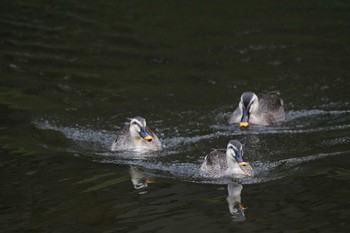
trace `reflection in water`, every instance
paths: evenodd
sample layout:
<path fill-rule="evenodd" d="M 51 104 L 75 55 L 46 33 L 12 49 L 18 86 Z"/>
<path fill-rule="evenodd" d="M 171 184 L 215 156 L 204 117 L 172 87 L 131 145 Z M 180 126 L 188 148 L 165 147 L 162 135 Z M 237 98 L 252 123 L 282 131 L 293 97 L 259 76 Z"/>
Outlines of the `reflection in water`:
<path fill-rule="evenodd" d="M 350 138 L 346 137 L 323 137 L 315 141 L 314 147 L 310 147 L 310 141 L 300 139 L 304 134 L 309 138 L 316 138 L 320 135 L 336 130 L 342 135 L 346 135 L 350 125 L 344 124 L 334 125 L 335 119 L 329 118 L 332 125 L 309 128 L 301 125 L 299 129 L 294 129 L 289 125 L 270 127 L 253 127 L 248 130 L 234 131 L 226 126 L 222 125 L 216 125 L 215 130 L 218 132 L 205 134 L 200 136 L 182 137 L 163 137 L 162 140 L 167 145 L 164 150 L 155 153 L 107 152 L 111 143 L 115 138 L 115 132 L 109 131 L 98 131 L 84 126 L 66 127 L 57 122 L 41 119 L 35 120 L 33 123 L 38 129 L 61 132 L 71 142 L 73 141 L 77 148 L 69 148 L 69 150 L 78 153 L 84 148 L 85 155 L 90 154 L 94 162 L 133 166 L 143 169 L 152 174 L 156 173 L 163 177 L 176 178 L 186 181 L 198 183 L 204 183 L 225 184 L 227 180 L 212 180 L 204 179 L 198 172 L 198 156 L 187 156 L 195 147 L 196 149 L 202 140 L 207 147 L 207 141 L 214 141 L 218 138 L 225 137 L 223 138 L 244 134 L 245 142 L 249 143 L 249 159 L 255 160 L 251 164 L 254 169 L 254 177 L 245 178 L 240 181 L 244 184 L 256 184 L 267 182 L 296 174 L 302 171 L 299 166 L 307 167 L 307 162 L 319 160 L 329 157 L 344 155 L 350 153 L 346 146 Z M 304 110 L 306 111 L 293 112 L 293 114 L 287 113 L 287 121 L 304 117 L 313 116 L 312 122 L 321 123 L 323 115 L 329 115 L 341 119 L 347 119 L 347 115 L 350 111 L 328 111 Z M 288 141 L 294 140 L 298 142 L 299 146 L 290 148 L 281 141 L 275 145 L 274 151 L 269 150 L 266 145 L 271 145 L 271 139 L 270 135 L 274 135 L 279 138 L 288 137 Z M 301 147 L 300 144 L 307 141 L 307 145 L 310 149 L 300 154 Z M 329 148 L 330 151 L 321 151 L 315 148 Z M 65 145 L 61 150 L 68 151 Z M 338 151 L 330 152 L 336 147 Z M 280 149 L 280 143 L 285 146 Z M 311 122 L 303 119 L 302 122 Z M 57 146 L 56 150 L 61 149 Z M 60 137 L 55 140 L 61 139 Z"/>
<path fill-rule="evenodd" d="M 131 176 L 131 180 L 135 189 L 140 189 L 149 187 L 148 186 L 148 184 L 153 183 L 153 180 L 149 177 L 146 176 L 144 172 L 139 169 L 139 168 L 134 166 L 130 166 L 130 167 L 129 171 Z"/>
<path fill-rule="evenodd" d="M 240 184 L 236 183 L 229 183 L 227 186 L 228 192 L 228 196 L 226 200 L 227 200 L 230 212 L 232 216 L 232 220 L 235 222 L 241 222 L 246 220 L 246 217 L 244 211 L 245 211 L 245 207 L 241 204 L 241 192 L 243 188 L 244 187 Z"/>
<path fill-rule="evenodd" d="M 243 188 L 243 184 L 237 183 L 232 182 L 227 184 L 228 195 L 226 199 L 228 203 L 230 213 L 231 213 L 232 217 L 232 221 L 237 222 L 241 222 L 246 220 L 245 211 L 246 208 L 244 206 L 241 202 L 241 192 Z M 132 183 L 135 189 L 138 190 L 146 189 L 150 183 L 154 183 L 154 179 L 150 177 L 153 175 L 148 174 L 140 169 L 139 167 L 134 166 L 130 166 L 129 173 L 130 171 L 131 179 Z M 140 194 L 144 194 L 148 192 L 144 190 L 140 192 Z"/>
<path fill-rule="evenodd" d="M 0 15 L 1 34 L 0 45 L 0 150 L 1 186 L 0 223 L 2 232 L 121 232 L 169 232 L 177 230 L 188 232 L 284 232 L 288 231 L 339 232 L 348 225 L 348 174 L 335 173 L 338 167 L 346 172 L 349 166 L 350 105 L 349 94 L 349 1 L 266 1 L 262 4 L 252 4 L 248 1 L 224 1 L 215 6 L 209 1 L 179 3 L 175 1 L 59 1 L 33 1 L 17 0 L 4 3 Z M 240 182 L 254 186 L 248 194 L 265 201 L 278 192 L 280 197 L 274 205 L 263 201 L 258 202 L 261 208 L 250 209 L 247 217 L 260 216 L 260 218 L 244 222 L 244 228 L 223 224 L 222 216 L 215 213 L 216 204 L 203 208 L 195 205 L 210 195 L 212 186 L 233 183 L 220 180 L 205 180 L 198 175 L 198 164 L 203 158 L 204 152 L 233 137 L 246 143 L 248 156 L 256 176 Z M 241 131 L 237 125 L 229 126 L 224 118 L 231 115 L 239 94 L 245 90 L 255 91 L 273 88 L 280 90 L 287 105 L 286 122 L 282 125 L 267 127 L 253 126 Z M 110 153 L 109 149 L 119 128 L 117 122 L 139 114 L 144 115 L 164 143 L 164 150 L 151 154 L 146 158 L 126 152 Z M 135 193 L 157 191 L 164 185 L 149 185 L 146 176 L 175 184 L 145 198 L 139 198 Z M 124 174 L 125 166 L 137 166 L 144 174 L 132 168 Z M 296 196 L 285 188 L 291 180 Z M 262 211 L 272 214 L 259 216 Z M 228 216 L 226 202 L 223 210 Z M 230 196 L 230 203 L 236 203 Z"/>

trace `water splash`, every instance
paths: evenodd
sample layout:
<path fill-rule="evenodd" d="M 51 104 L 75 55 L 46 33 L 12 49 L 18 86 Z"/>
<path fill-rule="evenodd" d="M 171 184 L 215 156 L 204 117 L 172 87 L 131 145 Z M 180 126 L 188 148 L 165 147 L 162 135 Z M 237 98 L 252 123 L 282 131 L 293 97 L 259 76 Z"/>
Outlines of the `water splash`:
<path fill-rule="evenodd" d="M 350 128 L 350 124 L 343 123 L 339 124 L 334 124 L 325 126 L 317 127 L 310 127 L 309 125 L 312 123 L 317 123 L 317 121 L 322 121 L 326 115 L 329 118 L 336 118 L 340 116 L 347 115 L 350 113 L 350 110 L 329 110 L 331 111 L 314 109 L 312 110 L 290 111 L 286 113 L 286 122 L 280 125 L 274 126 L 268 126 L 251 125 L 249 130 L 242 129 L 237 125 L 218 124 L 214 124 L 209 127 L 216 131 L 215 136 L 227 136 L 231 135 L 235 136 L 240 135 L 253 135 L 276 134 L 306 134 L 341 130 L 346 130 Z M 223 113 L 219 113 L 217 118 L 222 119 Z M 299 123 L 298 120 L 303 120 Z M 223 114 L 228 116 L 230 114 Z"/>
<path fill-rule="evenodd" d="M 101 149 L 110 147 L 112 143 L 115 138 L 115 133 L 109 132 L 105 130 L 99 131 L 95 131 L 90 129 L 83 126 L 78 126 L 80 125 L 76 124 L 76 127 L 70 127 L 60 126 L 55 123 L 50 123 L 49 121 L 45 120 L 43 121 L 34 121 L 33 124 L 38 128 L 44 130 L 54 130 L 60 132 L 64 134 L 66 138 L 70 139 L 78 143 L 81 142 L 99 143 L 101 147 Z M 86 147 L 83 149 L 90 150 L 88 149 L 90 148 Z"/>
<path fill-rule="evenodd" d="M 126 158 L 120 155 L 111 158 L 109 154 L 105 154 L 105 158 L 93 160 L 96 162 L 112 164 L 136 166 L 145 172 L 156 177 L 161 177 L 173 179 L 178 179 L 184 181 L 197 183 L 226 184 L 234 181 L 238 181 L 243 184 L 248 184 L 263 183 L 283 178 L 297 173 L 298 169 L 298 165 L 317 160 L 329 157 L 337 156 L 350 153 L 350 149 L 349 151 L 345 151 L 329 153 L 318 153 L 318 154 L 300 157 L 292 157 L 292 158 L 275 161 L 255 161 L 251 163 L 255 173 L 254 177 L 249 177 L 237 180 L 228 178 L 212 179 L 202 177 L 199 172 L 200 164 L 175 162 L 171 163 L 163 162 L 155 160 L 141 160 Z"/>
<path fill-rule="evenodd" d="M 286 121 L 290 121 L 301 118 L 311 117 L 315 116 L 332 115 L 334 116 L 339 115 L 346 114 L 350 113 L 350 110 L 328 110 L 330 111 L 324 110 L 315 109 L 311 110 L 304 110 L 294 111 L 292 110 L 287 112 L 286 115 Z"/>
<path fill-rule="evenodd" d="M 337 124 L 333 125 L 309 128 L 308 126 L 300 125 L 290 125 L 290 121 L 306 117 L 328 115 L 337 116 L 350 113 L 350 110 L 340 110 L 342 111 L 335 110 L 331 111 L 319 110 L 312 110 L 290 111 L 286 114 L 287 121 L 286 124 L 275 126 L 268 126 L 270 127 L 253 125 L 247 130 L 243 130 L 236 125 L 219 124 L 214 124 L 209 127 L 215 131 L 202 135 L 180 136 L 175 136 L 161 139 L 162 143 L 166 149 L 176 148 L 182 145 L 189 145 L 203 141 L 215 139 L 222 137 L 245 135 L 283 134 L 306 134 L 342 130 L 346 130 L 350 128 L 350 124 Z M 101 144 L 101 149 L 108 149 L 116 136 L 116 132 L 114 130 L 113 132 L 104 130 L 98 131 L 76 124 L 75 127 L 71 127 L 59 126 L 57 123 L 53 122 L 52 123 L 47 120 L 38 120 L 33 122 L 37 128 L 42 129 L 56 130 L 62 133 L 69 139 L 71 139 L 77 142 L 93 142 Z M 312 121 L 316 121 L 318 119 L 313 118 Z M 161 128 L 160 131 L 164 131 Z M 175 132 L 178 130 L 172 130 Z"/>
<path fill-rule="evenodd" d="M 32 122 L 36 127 L 43 130 L 54 130 L 63 133 L 67 139 L 70 139 L 80 146 L 77 151 L 83 152 L 85 156 L 89 156 L 94 162 L 103 163 L 107 163 L 130 166 L 136 166 L 146 172 L 155 176 L 181 180 L 191 182 L 202 183 L 225 184 L 231 181 L 227 179 L 206 179 L 200 176 L 199 171 L 200 164 L 202 160 L 193 155 L 190 161 L 185 161 L 183 154 L 189 152 L 193 154 L 193 146 L 201 142 L 207 142 L 213 140 L 243 135 L 266 135 L 273 134 L 280 135 L 301 134 L 305 135 L 333 131 L 344 131 L 350 129 L 350 124 L 335 124 L 316 127 L 308 127 L 308 122 L 320 120 L 323 116 L 332 117 L 336 117 L 350 114 L 350 110 L 334 110 L 330 111 L 316 110 L 289 111 L 286 116 L 287 120 L 285 124 L 269 127 L 252 125 L 249 129 L 242 130 L 237 126 L 233 125 L 229 126 L 225 123 L 221 124 L 214 124 L 210 126 L 211 131 L 201 135 L 183 136 L 177 132 L 178 135 L 167 137 L 163 137 L 161 140 L 164 147 L 162 151 L 142 153 L 135 151 L 113 152 L 109 151 L 110 146 L 116 136 L 116 133 L 104 130 L 100 131 L 94 130 L 77 124 L 73 127 L 61 126 L 55 122 L 50 122 L 47 120 L 39 120 Z M 295 157 L 274 161 L 253 161 L 251 164 L 255 172 L 255 177 L 244 178 L 239 181 L 245 184 L 262 183 L 285 177 L 295 173 L 298 169 L 298 165 L 327 157 L 349 153 L 349 151 L 340 151 L 331 153 L 322 153 L 301 157 Z M 327 141 L 331 145 L 346 144 L 349 140 L 348 136 Z M 307 125 L 293 124 L 300 119 L 307 122 Z M 191 134 L 198 133 L 197 129 L 193 129 L 185 132 Z M 165 131 L 159 124 L 160 131 Z M 96 143 L 98 146 L 91 146 Z"/>

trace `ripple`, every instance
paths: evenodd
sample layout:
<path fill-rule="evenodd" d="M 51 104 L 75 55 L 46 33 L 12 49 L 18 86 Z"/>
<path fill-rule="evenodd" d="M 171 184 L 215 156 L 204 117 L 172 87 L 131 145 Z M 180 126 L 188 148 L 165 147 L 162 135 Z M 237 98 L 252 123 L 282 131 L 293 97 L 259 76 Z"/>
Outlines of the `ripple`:
<path fill-rule="evenodd" d="M 208 141 L 222 137 L 229 137 L 243 135 L 294 134 L 308 134 L 324 132 L 349 130 L 350 124 L 334 125 L 329 125 L 309 128 L 308 126 L 298 125 L 289 126 L 288 123 L 282 125 L 266 127 L 253 125 L 248 129 L 241 129 L 235 125 L 232 126 L 217 124 L 209 126 L 215 132 L 210 132 L 202 135 L 165 137 L 161 139 L 164 146 L 162 151 L 142 153 L 136 151 L 114 152 L 110 152 L 109 148 L 117 133 L 104 130 L 100 131 L 94 130 L 77 124 L 73 127 L 60 126 L 57 122 L 40 119 L 32 123 L 39 129 L 60 131 L 67 138 L 82 146 L 84 152 L 88 151 L 87 156 L 91 156 L 94 162 L 112 164 L 131 166 L 137 166 L 143 171 L 156 177 L 164 177 L 188 182 L 201 183 L 225 184 L 233 180 L 228 179 L 209 179 L 201 177 L 199 170 L 202 158 L 199 156 L 193 156 L 193 145 L 203 141 Z M 255 176 L 238 180 L 244 184 L 249 184 L 269 182 L 273 180 L 280 179 L 295 174 L 298 170 L 299 165 L 328 157 L 341 155 L 350 152 L 350 151 L 339 151 L 331 153 L 320 153 L 312 155 L 300 157 L 287 156 L 291 158 L 274 161 L 252 161 L 251 164 L 255 172 Z M 314 110 L 288 111 L 287 116 L 288 121 L 293 121 L 302 118 L 307 118 L 307 121 L 316 121 L 320 116 L 327 115 L 337 116 L 350 113 L 350 110 L 339 111 L 335 110 L 330 111 L 320 110 Z M 349 140 L 348 136 L 336 138 L 329 142 L 331 145 L 346 144 Z M 182 154 L 187 150 L 191 152 L 191 160 L 187 161 Z M 190 130 L 185 133 L 195 133 L 197 129 Z M 90 144 L 99 144 L 98 150 Z M 159 131 L 164 131 L 160 124 Z M 164 160 L 168 155 L 170 158 Z"/>
<path fill-rule="evenodd" d="M 265 127 L 265 126 L 252 125 L 247 129 L 242 129 L 237 125 L 215 124 L 208 126 L 216 132 L 213 132 L 201 135 L 187 136 L 179 136 L 164 138 L 161 139 L 162 143 L 166 149 L 170 150 L 181 145 L 192 145 L 199 142 L 209 140 L 216 139 L 223 136 L 226 137 L 245 135 L 294 134 L 307 134 L 324 132 L 346 130 L 350 129 L 350 124 L 336 124 L 327 126 L 315 127 L 310 128 L 309 126 L 301 125 L 297 125 L 289 126 L 290 121 L 292 121 L 301 118 L 326 115 L 341 115 L 350 113 L 350 110 L 334 110 L 330 111 L 314 109 L 315 110 L 310 110 L 290 111 L 286 114 L 287 122 L 281 125 Z M 90 129 L 87 127 L 76 124 L 76 127 L 68 127 L 60 126 L 56 123 L 41 119 L 33 122 L 35 126 L 40 129 L 46 129 L 55 130 L 61 132 L 69 139 L 71 139 L 77 142 L 92 142 L 99 143 L 104 149 L 109 148 L 116 136 L 116 132 L 112 132 L 104 130 L 99 131 Z M 197 132 L 196 128 L 191 131 L 185 133 Z M 312 122 L 318 119 L 312 118 Z M 163 131 L 165 129 L 160 128 L 159 131 Z"/>
<path fill-rule="evenodd" d="M 215 136 L 222 135 L 222 136 L 235 135 L 233 136 L 242 135 L 281 134 L 305 134 L 322 132 L 340 130 L 346 130 L 350 128 L 350 124 L 337 124 L 337 122 L 329 126 L 315 127 L 311 127 L 308 125 L 312 122 L 316 122 L 324 116 L 330 116 L 337 117 L 345 114 L 349 114 L 350 110 L 329 110 L 331 111 L 323 110 L 314 109 L 310 110 L 290 111 L 286 113 L 286 122 L 280 125 L 274 126 L 266 126 L 252 125 L 247 129 L 241 129 L 238 125 L 216 124 L 211 125 L 210 128 L 219 131 L 215 133 Z M 304 119 L 303 124 L 300 123 L 296 124 L 293 122 L 299 119 Z M 223 113 L 219 113 L 217 117 L 218 118 L 222 119 Z"/>
<path fill-rule="evenodd" d="M 162 177 L 176 179 L 189 182 L 197 183 L 226 184 L 232 182 L 232 179 L 226 178 L 214 179 L 210 179 L 202 177 L 199 172 L 200 163 L 197 164 L 193 163 L 179 163 L 175 162 L 171 163 L 166 163 L 158 161 L 137 160 L 131 159 L 110 158 L 106 157 L 106 158 L 95 160 L 95 162 L 111 164 L 126 165 L 136 166 L 138 167 L 148 174 L 155 177 Z M 251 163 L 255 173 L 254 177 L 249 177 L 237 180 L 235 178 L 234 181 L 238 181 L 243 184 L 251 184 L 268 182 L 296 174 L 298 169 L 295 169 L 298 165 L 307 163 L 315 160 L 319 160 L 328 157 L 337 156 L 350 153 L 350 150 L 346 151 L 342 151 L 330 153 L 320 153 L 313 155 L 301 157 L 296 157 L 275 161 L 255 161 Z"/>
<path fill-rule="evenodd" d="M 115 138 L 115 133 L 104 131 L 106 130 L 99 131 L 95 131 L 82 126 L 76 125 L 76 128 L 71 127 L 57 126 L 57 125 L 46 120 L 47 121 L 34 121 L 34 124 L 37 128 L 45 130 L 53 130 L 58 131 L 64 134 L 66 138 L 71 139 L 76 142 L 98 142 L 102 146 L 105 148 L 109 148 Z M 84 148 L 87 149 L 89 148 Z"/>
<path fill-rule="evenodd" d="M 316 116 L 327 115 L 337 115 L 346 114 L 350 113 L 350 110 L 328 110 L 330 111 L 324 110 L 315 109 L 311 110 L 304 110 L 294 111 L 292 110 L 287 112 L 286 115 L 286 121 L 291 121 L 300 118 Z"/>
<path fill-rule="evenodd" d="M 260 129 L 258 125 L 255 129 L 253 125 L 254 130 L 248 131 L 244 130 L 244 131 L 238 128 L 227 126 L 215 125 L 210 126 L 214 129 L 221 130 L 225 130 L 228 132 L 218 132 L 213 135 L 218 136 L 226 136 L 251 135 L 255 135 L 276 134 L 303 134 L 314 133 L 330 131 L 341 130 L 345 130 L 350 128 L 350 125 L 337 125 L 333 126 L 321 127 L 309 129 L 295 129 L 279 127 L 270 127 L 268 128 L 264 127 L 260 127 Z"/>

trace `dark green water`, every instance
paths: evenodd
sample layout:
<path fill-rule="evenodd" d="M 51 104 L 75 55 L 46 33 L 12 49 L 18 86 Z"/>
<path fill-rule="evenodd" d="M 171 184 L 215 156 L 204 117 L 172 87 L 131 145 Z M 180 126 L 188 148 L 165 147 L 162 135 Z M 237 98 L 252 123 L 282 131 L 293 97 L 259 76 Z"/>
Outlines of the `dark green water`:
<path fill-rule="evenodd" d="M 349 232 L 350 198 L 349 182 L 350 178 L 350 84 L 350 3 L 346 1 L 136 1 L 92 1 L 72 0 L 52 1 L 3 1 L 0 12 L 0 131 L 1 158 L 0 167 L 0 232 Z M 198 169 L 205 155 L 215 148 L 225 148 L 229 139 L 237 139 L 245 143 L 245 156 L 255 169 L 256 177 L 242 181 L 241 203 L 248 208 L 239 219 L 230 213 L 229 205 L 233 200 L 228 191 L 228 181 L 203 180 L 198 174 Z M 227 116 L 236 108 L 240 94 L 248 90 L 259 92 L 266 90 L 279 90 L 285 103 L 287 121 L 284 125 L 269 127 L 254 127 L 241 131 L 237 126 L 229 127 L 226 123 Z M 126 119 L 138 115 L 145 117 L 149 126 L 156 132 L 164 145 L 164 150 L 139 159 L 133 153 L 113 153 L 109 151 L 110 146 Z M 154 182 L 146 187 L 136 190 L 131 180 L 136 174 Z"/>

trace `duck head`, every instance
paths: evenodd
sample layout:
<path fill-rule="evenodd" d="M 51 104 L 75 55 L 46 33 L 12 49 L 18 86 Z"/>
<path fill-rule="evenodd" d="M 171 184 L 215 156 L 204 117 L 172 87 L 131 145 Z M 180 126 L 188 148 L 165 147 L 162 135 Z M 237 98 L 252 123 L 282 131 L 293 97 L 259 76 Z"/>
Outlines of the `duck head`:
<path fill-rule="evenodd" d="M 248 127 L 250 115 L 256 113 L 258 109 L 259 104 L 258 103 L 258 98 L 256 94 L 252 92 L 244 92 L 241 96 L 239 107 L 241 111 L 242 114 L 240 122 L 240 127 Z"/>
<path fill-rule="evenodd" d="M 254 172 L 252 168 L 249 163 L 245 162 L 243 159 L 243 146 L 241 142 L 237 140 L 230 140 L 227 146 L 226 152 L 227 166 L 226 175 L 236 177 L 241 177 L 254 176 Z"/>
<path fill-rule="evenodd" d="M 133 138 L 138 139 L 143 139 L 150 142 L 154 139 L 146 129 L 146 121 L 144 118 L 137 116 L 139 117 L 132 118 L 130 122 L 130 132 Z"/>
<path fill-rule="evenodd" d="M 241 166 L 245 166 L 249 164 L 248 163 L 243 161 L 243 145 L 237 140 L 232 140 L 228 143 L 226 152 L 227 160 L 228 167 L 232 167 L 233 169 L 237 169 L 243 172 L 240 168 Z"/>

